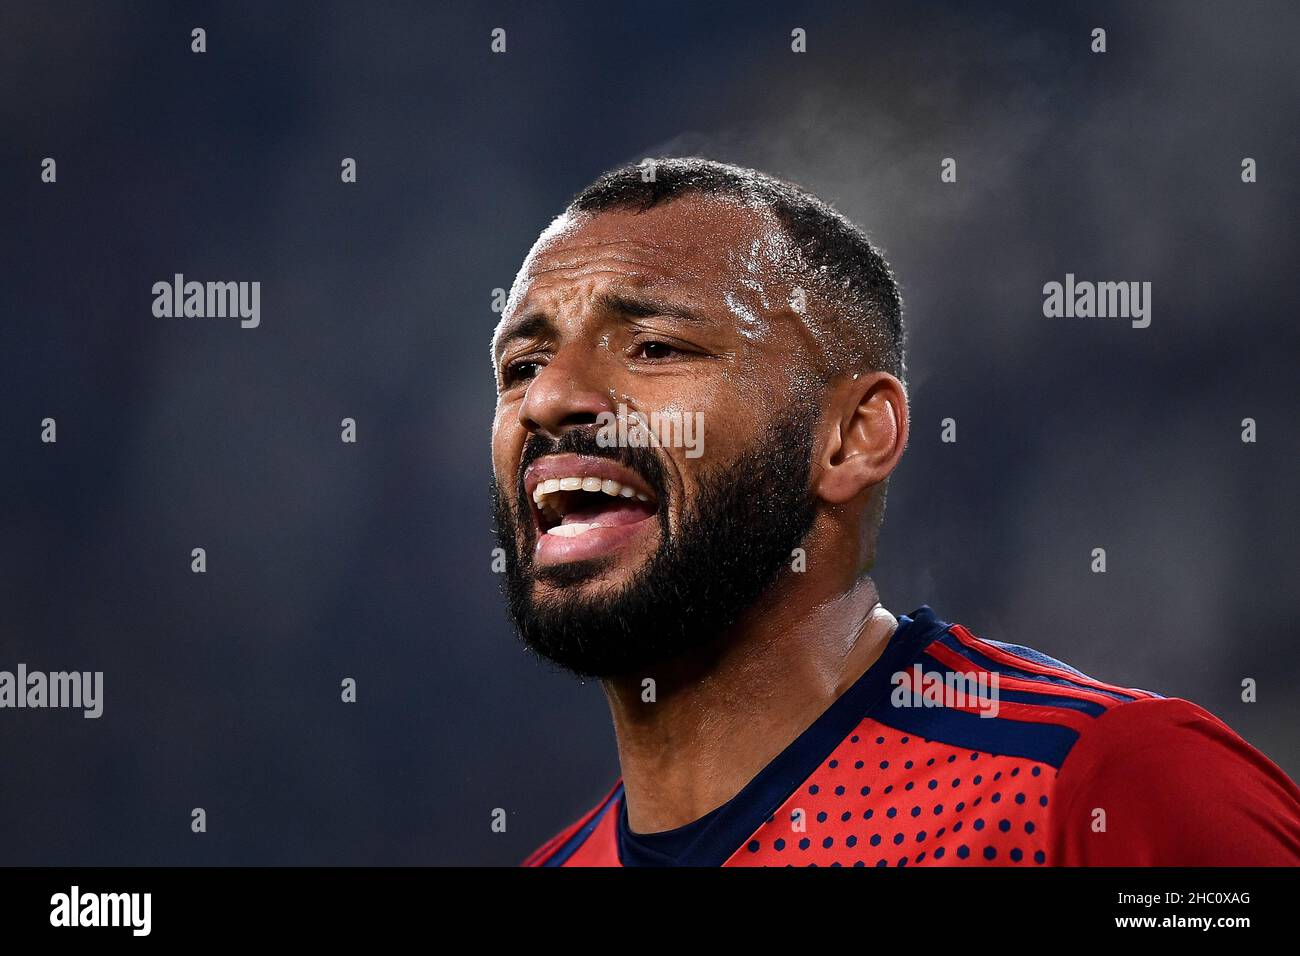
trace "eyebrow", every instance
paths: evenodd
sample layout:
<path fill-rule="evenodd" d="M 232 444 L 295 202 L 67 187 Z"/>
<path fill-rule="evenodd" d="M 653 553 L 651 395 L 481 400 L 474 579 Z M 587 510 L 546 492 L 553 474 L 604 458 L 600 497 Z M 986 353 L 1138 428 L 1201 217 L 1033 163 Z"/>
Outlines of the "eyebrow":
<path fill-rule="evenodd" d="M 704 327 L 714 326 L 713 322 L 683 305 L 654 297 L 626 292 L 604 292 L 598 297 L 597 304 L 604 311 L 636 318 L 655 316 L 666 316 L 678 319 L 688 324 Z"/>
<path fill-rule="evenodd" d="M 532 312 L 513 320 L 499 331 L 495 341 L 493 354 L 494 362 L 499 363 L 507 344 L 515 339 L 539 337 L 554 332 L 554 327 L 549 317 L 541 312 Z"/>
<path fill-rule="evenodd" d="M 624 292 L 607 292 L 600 293 L 596 300 L 597 309 L 604 313 L 633 318 L 642 318 L 654 316 L 667 316 L 698 327 L 713 327 L 715 323 L 686 306 L 649 296 Z M 521 316 L 502 328 L 495 346 L 494 357 L 499 362 L 507 344 L 514 340 L 545 336 L 554 333 L 555 327 L 549 315 L 536 310 Z"/>

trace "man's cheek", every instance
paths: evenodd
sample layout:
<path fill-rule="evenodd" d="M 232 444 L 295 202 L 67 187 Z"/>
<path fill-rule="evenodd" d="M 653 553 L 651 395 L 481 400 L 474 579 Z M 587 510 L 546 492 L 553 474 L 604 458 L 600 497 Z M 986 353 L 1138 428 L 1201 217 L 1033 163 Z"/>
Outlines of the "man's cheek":
<path fill-rule="evenodd" d="M 514 456 L 513 460 L 516 464 L 513 468 L 511 462 L 512 455 L 511 450 L 505 447 L 494 432 L 492 446 L 492 464 L 494 475 L 499 486 L 504 489 L 513 483 L 513 478 L 517 473 L 518 456 Z"/>
<path fill-rule="evenodd" d="M 498 492 L 505 508 L 518 531 L 522 533 L 527 531 L 530 514 L 520 512 L 520 507 L 515 492 L 511 487 L 498 485 Z"/>

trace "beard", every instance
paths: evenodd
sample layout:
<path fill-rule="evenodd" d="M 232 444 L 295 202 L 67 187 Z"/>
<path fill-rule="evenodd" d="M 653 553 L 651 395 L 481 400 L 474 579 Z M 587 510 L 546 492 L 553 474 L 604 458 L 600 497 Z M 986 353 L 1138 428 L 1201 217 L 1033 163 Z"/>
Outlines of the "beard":
<path fill-rule="evenodd" d="M 604 678 L 646 675 L 646 671 L 712 645 L 789 569 L 793 553 L 812 527 L 816 506 L 810 483 L 814 415 L 792 410 L 776 417 L 755 443 L 733 460 L 702 473 L 692 501 L 685 503 L 677 531 L 670 532 L 667 518 L 670 503 L 663 464 L 654 448 L 602 448 L 591 430 L 575 427 L 554 440 L 531 434 L 523 449 L 513 506 L 507 506 L 494 479 L 492 493 L 496 535 L 507 560 L 503 587 L 509 613 L 524 644 L 537 654 L 580 677 Z M 545 455 L 568 452 L 610 458 L 639 473 L 657 495 L 660 545 L 628 582 L 607 593 L 590 596 L 562 589 L 591 579 L 618 562 L 614 555 L 536 569 L 531 556 L 537 537 L 522 476 L 529 463 Z M 534 597 L 534 581 L 551 583 L 554 593 L 541 599 Z"/>

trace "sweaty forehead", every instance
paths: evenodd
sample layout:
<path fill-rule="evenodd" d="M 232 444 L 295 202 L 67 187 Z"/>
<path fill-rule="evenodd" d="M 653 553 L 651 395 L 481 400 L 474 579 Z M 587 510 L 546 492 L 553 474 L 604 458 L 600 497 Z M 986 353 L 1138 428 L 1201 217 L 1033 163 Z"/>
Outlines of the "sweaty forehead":
<path fill-rule="evenodd" d="M 577 283 L 587 284 L 604 279 L 644 287 L 674 287 L 685 293 L 721 293 L 726 290 L 761 292 L 764 285 L 779 282 L 790 265 L 789 244 L 783 229 L 771 213 L 730 199 L 686 195 L 644 211 L 615 209 L 594 213 L 565 213 L 541 235 L 526 259 L 511 292 L 510 307 L 518 307 L 528 295 Z"/>

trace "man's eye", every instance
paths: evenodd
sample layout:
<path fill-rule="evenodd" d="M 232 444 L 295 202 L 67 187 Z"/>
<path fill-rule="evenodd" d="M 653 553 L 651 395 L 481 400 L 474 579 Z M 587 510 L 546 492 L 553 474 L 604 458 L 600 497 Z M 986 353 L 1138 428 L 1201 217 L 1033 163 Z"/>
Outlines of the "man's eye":
<path fill-rule="evenodd" d="M 637 349 L 637 357 L 647 359 L 652 359 L 667 358 L 677 351 L 674 347 L 666 343 L 655 341 L 648 341 L 639 345 Z"/>
<path fill-rule="evenodd" d="M 508 384 L 521 380 L 534 378 L 538 373 L 541 364 L 536 361 L 525 360 L 512 363 L 507 366 L 504 376 L 504 381 Z"/>

